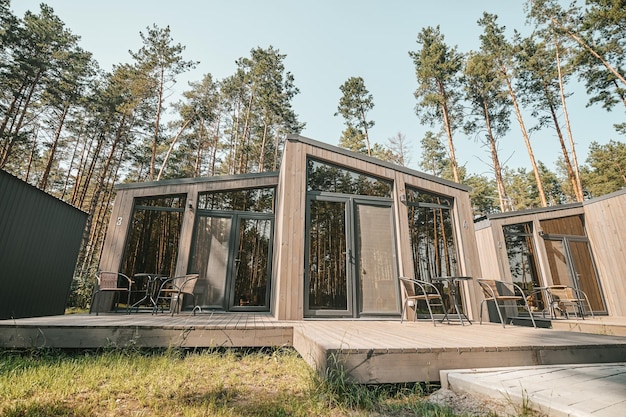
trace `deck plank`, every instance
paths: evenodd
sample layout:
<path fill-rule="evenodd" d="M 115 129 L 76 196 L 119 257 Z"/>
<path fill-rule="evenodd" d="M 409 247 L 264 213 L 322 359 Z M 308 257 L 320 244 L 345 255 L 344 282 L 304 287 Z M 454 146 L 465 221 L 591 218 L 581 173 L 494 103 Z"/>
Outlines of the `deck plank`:
<path fill-rule="evenodd" d="M 167 314 L 151 314 L 143 312 L 131 314 L 71 315 L 0 321 L 0 347 L 11 348 L 51 347 L 68 348 L 88 348 L 108 346 L 175 347 L 248 347 L 293 346 L 310 365 L 322 372 L 329 366 L 339 366 L 358 382 L 392 382 L 437 381 L 441 370 L 459 368 L 509 366 L 587 362 L 592 363 L 620 361 L 626 348 L 626 337 L 611 334 L 624 334 L 626 321 L 605 321 L 596 327 L 610 334 L 600 335 L 582 332 L 583 328 L 572 323 L 569 331 L 564 322 L 558 329 L 539 329 L 517 326 L 502 327 L 498 324 L 469 325 L 441 324 L 434 326 L 428 321 L 403 323 L 393 320 L 371 320 L 365 321 L 333 320 L 279 321 L 268 314 L 233 313 Z M 585 319 L 585 325 L 590 328 L 591 322 Z"/>

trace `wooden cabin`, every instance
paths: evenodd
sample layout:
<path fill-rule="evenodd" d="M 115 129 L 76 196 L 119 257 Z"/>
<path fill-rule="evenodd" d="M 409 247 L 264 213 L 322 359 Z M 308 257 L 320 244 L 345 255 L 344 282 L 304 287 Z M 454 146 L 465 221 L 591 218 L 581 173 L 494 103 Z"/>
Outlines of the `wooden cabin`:
<path fill-rule="evenodd" d="M 480 276 L 480 267 L 468 188 L 462 185 L 306 138 L 294 134 L 287 139 L 279 172 L 171 180 L 119 185 L 99 269 L 119 271 L 131 276 L 143 272 L 175 276 L 198 272 L 200 277 L 194 290 L 195 302 L 204 310 L 230 312 L 270 312 L 278 320 L 301 320 L 307 318 L 399 318 L 402 304 L 398 276 L 409 276 L 427 280 L 439 276 Z M 460 293 L 467 316 L 474 316 L 481 298 L 470 281 Z"/>
<path fill-rule="evenodd" d="M 595 315 L 626 316 L 626 306 L 622 301 L 626 293 L 626 189 L 618 192 L 583 202 L 544 208 L 489 215 L 477 221 L 475 226 L 483 276 L 516 282 L 530 294 L 532 289 L 555 285 L 568 285 L 586 292 Z M 539 291 L 536 309 L 545 308 Z"/>

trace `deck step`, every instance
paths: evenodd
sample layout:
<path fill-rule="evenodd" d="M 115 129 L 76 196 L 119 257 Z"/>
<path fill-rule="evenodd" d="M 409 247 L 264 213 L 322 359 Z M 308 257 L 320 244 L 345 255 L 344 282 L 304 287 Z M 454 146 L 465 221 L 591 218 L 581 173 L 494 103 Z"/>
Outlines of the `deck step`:
<path fill-rule="evenodd" d="M 513 325 L 532 327 L 533 325 L 532 321 L 531 321 L 530 317 L 518 316 L 520 317 L 513 317 L 509 319 L 509 323 Z M 537 328 L 552 328 L 552 324 L 550 319 L 540 318 L 534 318 L 535 323 Z"/>

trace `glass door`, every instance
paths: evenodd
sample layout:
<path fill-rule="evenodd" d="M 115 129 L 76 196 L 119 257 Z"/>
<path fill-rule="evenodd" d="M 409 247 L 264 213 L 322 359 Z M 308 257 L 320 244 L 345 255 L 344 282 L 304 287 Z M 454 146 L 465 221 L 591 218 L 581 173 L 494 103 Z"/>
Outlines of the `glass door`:
<path fill-rule="evenodd" d="M 396 263 L 395 256 L 392 222 L 393 222 L 391 204 L 374 205 L 369 203 L 355 201 L 354 205 L 356 221 L 356 249 L 358 266 L 357 271 L 357 280 L 359 291 L 358 310 L 361 315 L 370 314 L 398 314 L 399 296 L 395 268 Z"/>
<path fill-rule="evenodd" d="M 353 289 L 352 280 L 348 280 L 349 270 L 354 263 L 352 249 L 348 247 L 348 220 L 347 199 L 317 197 L 309 199 L 307 260 L 305 302 L 305 315 L 310 316 L 353 316 L 352 304 L 347 301 L 352 298 Z"/>
<path fill-rule="evenodd" d="M 554 285 L 567 285 L 581 290 L 586 293 L 594 312 L 606 312 L 606 308 L 604 302 L 594 263 L 588 241 L 585 238 L 564 236 L 560 237 L 550 236 L 545 239 L 545 245 L 551 272 L 552 278 Z"/>
<path fill-rule="evenodd" d="M 243 216 L 237 216 L 236 239 L 233 254 L 232 290 L 230 300 L 230 310 L 265 310 L 269 304 L 267 287 L 270 271 L 272 224 L 271 219 Z"/>
<path fill-rule="evenodd" d="M 201 274 L 194 291 L 198 296 L 198 305 L 205 309 L 267 311 L 269 307 L 269 283 L 271 259 L 272 219 L 269 215 L 245 213 L 216 215 L 200 213 L 197 218 L 190 271 Z"/>
<path fill-rule="evenodd" d="M 399 314 L 399 292 L 395 268 L 396 267 L 391 203 L 370 201 L 363 199 L 315 196 L 309 199 L 308 224 L 309 236 L 307 246 L 305 308 L 305 316 L 356 317 L 363 315 L 372 315 Z"/>

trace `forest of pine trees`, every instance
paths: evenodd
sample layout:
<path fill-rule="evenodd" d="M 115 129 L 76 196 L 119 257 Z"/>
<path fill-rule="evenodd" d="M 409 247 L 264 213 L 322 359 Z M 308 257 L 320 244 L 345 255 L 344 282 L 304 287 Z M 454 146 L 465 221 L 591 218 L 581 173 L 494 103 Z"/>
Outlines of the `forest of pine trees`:
<path fill-rule="evenodd" d="M 292 100 L 299 92 L 295 77 L 284 65 L 286 56 L 273 46 L 255 48 L 236 61 L 236 72 L 223 79 L 215 79 L 209 72 L 200 80 L 190 83 L 180 98 L 172 99 L 171 90 L 178 77 L 200 64 L 185 56 L 185 46 L 173 40 L 169 27 L 150 26 L 139 34 L 142 47 L 130 53 L 129 62 L 114 65 L 110 72 L 102 70 L 90 52 L 79 47 L 80 40 L 46 4 L 19 17 L 12 13 L 10 0 L 0 0 L 0 168 L 88 213 L 88 224 L 76 271 L 76 291 L 90 291 L 86 283 L 97 266 L 117 183 L 273 171 L 278 169 L 286 135 L 303 131 L 305 123 L 292 108 Z M 535 26 L 531 36 L 507 38 L 495 15 L 486 12 L 477 23 L 483 30 L 478 51 L 462 51 L 447 43 L 438 26 L 424 28 L 417 35 L 416 51 L 407 51 L 416 69 L 416 121 L 433 128 L 420 142 L 420 170 L 471 186 L 475 215 L 574 202 L 616 191 L 626 185 L 626 143 L 612 140 L 603 144 L 592 142 L 586 161 L 577 160 L 576 133 L 569 125 L 567 103 L 569 81 L 577 78 L 585 84 L 590 105 L 601 105 L 608 111 L 626 112 L 626 0 L 588 0 L 582 5 L 564 6 L 557 0 L 530 0 L 526 2 L 527 19 Z M 354 76 L 338 87 L 343 95 L 336 109 L 327 110 L 345 119 L 346 129 L 336 137 L 341 146 L 398 164 L 409 165 L 408 139 L 400 132 L 383 145 L 374 141 L 369 131 L 375 124 L 367 115 L 376 103 L 363 78 Z M 473 174 L 460 166 L 455 155 L 455 142 L 473 140 L 489 149 L 491 176 Z M 529 135 L 540 128 L 553 130 L 563 152 L 554 171 L 535 158 Z M 520 146 L 527 150 L 530 169 L 509 170 L 498 154 L 498 140 L 508 131 L 519 131 Z M 616 133 L 626 133 L 626 123 L 616 126 Z"/>

